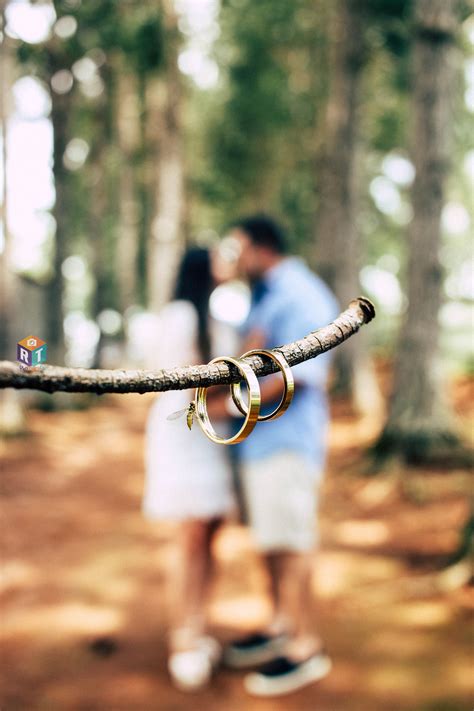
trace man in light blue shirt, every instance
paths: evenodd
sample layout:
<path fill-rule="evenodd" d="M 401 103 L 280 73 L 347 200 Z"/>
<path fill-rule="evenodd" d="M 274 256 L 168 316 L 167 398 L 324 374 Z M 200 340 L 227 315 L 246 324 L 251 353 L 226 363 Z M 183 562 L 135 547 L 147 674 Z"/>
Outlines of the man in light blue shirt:
<path fill-rule="evenodd" d="M 253 304 L 243 330 L 245 339 L 259 337 L 263 348 L 271 349 L 299 339 L 318 328 L 331 322 L 338 314 L 337 303 L 326 285 L 310 271 L 303 261 L 296 257 L 288 257 L 281 260 L 267 271 L 257 289 L 263 292 L 257 302 Z M 299 452 L 315 470 L 315 475 L 323 466 L 325 450 L 325 433 L 327 424 L 328 410 L 325 390 L 331 354 L 327 353 L 294 367 L 293 372 L 297 386 L 291 408 L 284 417 L 269 422 L 267 427 L 256 428 L 252 435 L 240 447 L 240 454 L 243 461 L 254 461 L 282 450 L 293 450 Z"/>
<path fill-rule="evenodd" d="M 316 525 L 316 499 L 325 457 L 328 410 L 325 390 L 330 356 L 325 354 L 294 367 L 295 389 L 294 399 L 283 417 L 258 425 L 249 437 L 237 447 L 241 467 L 242 485 L 250 525 L 270 575 L 274 606 L 274 617 L 268 628 L 231 644 L 226 651 L 227 663 L 237 667 L 251 666 L 267 661 L 267 665 L 245 678 L 245 686 L 250 693 L 264 696 L 274 695 L 298 688 L 323 676 L 330 670 L 330 660 L 323 652 L 321 638 L 309 626 L 311 558 L 317 538 Z M 255 348 L 271 349 L 299 339 L 319 327 L 330 323 L 338 315 L 338 305 L 331 291 L 299 258 L 286 256 L 284 236 L 279 226 L 268 217 L 260 215 L 237 221 L 232 232 L 239 249 L 239 268 L 252 287 L 252 304 L 244 330 L 243 352 Z M 262 412 L 273 410 L 281 397 L 281 376 L 275 375 L 261 380 Z"/>

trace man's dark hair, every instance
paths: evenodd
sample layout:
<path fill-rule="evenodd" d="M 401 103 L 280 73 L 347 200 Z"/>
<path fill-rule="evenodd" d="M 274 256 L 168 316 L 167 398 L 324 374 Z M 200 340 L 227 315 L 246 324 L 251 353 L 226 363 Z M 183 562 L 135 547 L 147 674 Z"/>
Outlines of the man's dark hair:
<path fill-rule="evenodd" d="M 267 247 L 279 254 L 285 253 L 287 248 L 286 241 L 286 237 L 282 228 L 271 218 L 263 214 L 258 214 L 239 219 L 233 223 L 233 227 L 241 230 L 247 234 L 254 245 Z"/>

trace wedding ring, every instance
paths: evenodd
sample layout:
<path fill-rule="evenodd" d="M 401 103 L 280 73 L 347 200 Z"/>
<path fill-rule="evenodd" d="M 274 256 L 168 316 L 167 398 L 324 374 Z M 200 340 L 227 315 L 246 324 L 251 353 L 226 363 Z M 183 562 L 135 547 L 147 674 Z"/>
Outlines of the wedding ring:
<path fill-rule="evenodd" d="M 258 415 L 258 421 L 269 421 L 280 417 L 288 408 L 292 400 L 294 393 L 294 379 L 291 369 L 282 353 L 275 350 L 268 350 L 256 349 L 247 352 L 240 357 L 243 358 L 252 355 L 257 355 L 271 359 L 278 365 L 282 373 L 284 386 L 282 398 L 275 410 L 265 415 Z M 243 415 L 247 415 L 247 406 L 243 400 L 239 382 L 231 385 L 231 393 L 233 401 L 239 410 Z"/>
<path fill-rule="evenodd" d="M 260 410 L 261 400 L 259 383 L 257 378 L 251 367 L 245 363 L 231 357 L 221 356 L 210 361 L 209 365 L 221 362 L 225 362 L 233 364 L 240 372 L 247 385 L 249 396 L 248 406 L 246 412 L 243 412 L 245 419 L 241 427 L 237 433 L 231 437 L 226 439 L 218 436 L 209 418 L 206 401 L 208 388 L 202 387 L 197 388 L 195 393 L 196 413 L 197 420 L 202 430 L 210 440 L 216 443 L 229 445 L 238 443 L 244 440 L 253 430 L 257 422 Z"/>

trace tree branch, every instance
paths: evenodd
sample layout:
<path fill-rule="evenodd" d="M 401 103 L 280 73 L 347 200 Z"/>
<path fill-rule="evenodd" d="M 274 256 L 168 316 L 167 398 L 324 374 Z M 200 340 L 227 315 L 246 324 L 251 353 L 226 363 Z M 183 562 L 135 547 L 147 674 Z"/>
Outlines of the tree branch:
<path fill-rule="evenodd" d="M 8 361 L 0 361 L 0 388 L 34 389 L 52 393 L 58 391 L 103 393 L 140 393 L 187 389 L 195 387 L 228 384 L 239 381 L 241 377 L 234 366 L 223 363 L 210 366 L 205 365 L 189 366 L 166 370 L 149 371 L 81 369 L 52 366 L 36 366 L 23 371 L 18 364 Z M 374 306 L 367 298 L 359 297 L 351 302 L 346 310 L 340 314 L 334 322 L 309 334 L 302 339 L 278 348 L 286 358 L 290 366 L 294 366 L 319 355 L 335 347 L 357 332 L 361 326 L 371 321 L 375 315 Z M 277 365 L 267 359 L 263 360 L 258 356 L 244 358 L 251 365 L 258 377 L 279 371 Z"/>

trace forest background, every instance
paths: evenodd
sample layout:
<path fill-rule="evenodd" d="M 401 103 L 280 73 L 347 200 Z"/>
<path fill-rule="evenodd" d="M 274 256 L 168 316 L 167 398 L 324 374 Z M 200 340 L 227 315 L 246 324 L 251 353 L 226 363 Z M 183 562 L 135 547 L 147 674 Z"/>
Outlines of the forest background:
<path fill-rule="evenodd" d="M 349 0 L 342 2 L 295 0 L 224 0 L 133 2 L 63 0 L 56 2 L 3 1 L 2 84 L 2 284 L 0 357 L 13 360 L 16 342 L 31 332 L 48 342 L 48 363 L 78 366 L 141 364 L 138 344 L 155 322 L 148 320 L 170 297 L 179 258 L 187 244 L 215 244 L 233 218 L 257 210 L 272 214 L 287 227 L 293 252 L 303 255 L 334 289 L 342 306 L 362 291 L 375 301 L 379 316 L 368 333 L 340 349 L 335 389 L 353 399 L 356 409 L 374 409 L 379 404 L 372 371 L 373 356 L 394 360 L 394 390 L 382 450 L 436 449 L 454 436 L 443 399 L 446 378 L 472 367 L 469 358 L 472 286 L 472 214 L 474 75 L 472 55 L 474 20 L 463 0 Z"/>
<path fill-rule="evenodd" d="M 469 458 L 473 419 L 472 338 L 472 249 L 474 157 L 474 13 L 466 0 L 0 0 L 0 203 L 0 360 L 16 360 L 16 342 L 31 334 L 48 342 L 47 364 L 73 367 L 142 368 L 159 309 L 171 298 L 178 259 L 189 244 L 217 246 L 235 217 L 260 210 L 273 215 L 286 226 L 293 252 L 303 257 L 334 289 L 342 308 L 359 293 L 373 300 L 378 316 L 337 350 L 332 381 L 328 466 L 321 501 L 322 550 L 315 561 L 314 592 L 335 671 L 325 681 L 281 703 L 285 709 L 331 711 L 354 711 L 467 711 L 472 708 L 472 642 L 467 621 L 473 603 L 468 560 L 474 528 Z M 152 530 L 142 516 L 144 427 L 153 395 L 51 394 L 5 389 L 0 390 L 2 546 L 1 597 L 2 709 L 105 709 L 183 709 L 195 706 L 171 687 L 166 672 L 164 579 L 176 559 L 175 538 L 165 525 Z M 230 524 L 215 547 L 217 579 L 209 616 L 216 628 L 259 626 L 269 611 L 263 576 L 246 531 Z M 209 711 L 253 709 L 237 676 L 221 670 L 214 686 L 200 698 Z M 246 289 L 237 284 L 212 296 L 213 314 L 237 322 L 245 312 Z"/>

